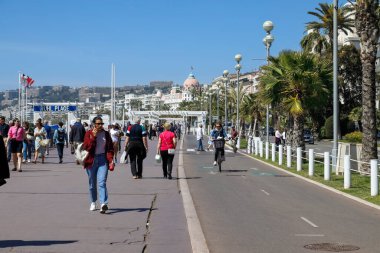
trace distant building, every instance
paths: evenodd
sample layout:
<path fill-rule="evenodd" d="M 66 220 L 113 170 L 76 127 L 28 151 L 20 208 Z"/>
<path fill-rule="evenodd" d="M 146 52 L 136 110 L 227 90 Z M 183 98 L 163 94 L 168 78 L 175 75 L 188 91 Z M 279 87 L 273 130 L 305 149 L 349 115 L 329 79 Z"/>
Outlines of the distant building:
<path fill-rule="evenodd" d="M 149 86 L 152 87 L 154 87 L 156 89 L 160 89 L 169 88 L 173 86 L 173 81 L 152 81 Z"/>

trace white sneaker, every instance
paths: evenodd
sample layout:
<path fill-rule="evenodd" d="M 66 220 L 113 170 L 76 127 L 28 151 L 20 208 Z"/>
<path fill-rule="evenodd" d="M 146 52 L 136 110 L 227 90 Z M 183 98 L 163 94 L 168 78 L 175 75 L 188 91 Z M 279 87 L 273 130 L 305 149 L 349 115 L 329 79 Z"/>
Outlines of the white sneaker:
<path fill-rule="evenodd" d="M 215 160 L 213 164 L 215 167 L 217 164 L 217 162 Z"/>
<path fill-rule="evenodd" d="M 29 163 L 32 161 L 29 159 L 26 161 Z"/>
<path fill-rule="evenodd" d="M 90 211 L 95 211 L 96 209 L 96 202 L 92 202 L 90 206 L 90 210 L 89 208 Z"/>
<path fill-rule="evenodd" d="M 22 159 L 22 163 L 26 163 L 26 160 L 24 159 Z"/>
<path fill-rule="evenodd" d="M 102 204 L 101 206 L 100 213 L 103 214 L 108 210 L 108 208 L 107 204 Z"/>

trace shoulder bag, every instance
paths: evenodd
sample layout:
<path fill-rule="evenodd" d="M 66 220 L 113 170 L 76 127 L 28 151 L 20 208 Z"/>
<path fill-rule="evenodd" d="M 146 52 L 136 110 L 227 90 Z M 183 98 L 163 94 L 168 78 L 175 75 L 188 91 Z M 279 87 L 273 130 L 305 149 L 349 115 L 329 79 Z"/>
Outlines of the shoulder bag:
<path fill-rule="evenodd" d="M 171 154 L 174 155 L 175 154 L 175 149 L 168 149 L 168 154 Z M 165 142 L 167 146 L 169 146 L 166 140 L 166 138 L 165 138 Z M 165 136 L 164 136 L 165 137 Z"/>

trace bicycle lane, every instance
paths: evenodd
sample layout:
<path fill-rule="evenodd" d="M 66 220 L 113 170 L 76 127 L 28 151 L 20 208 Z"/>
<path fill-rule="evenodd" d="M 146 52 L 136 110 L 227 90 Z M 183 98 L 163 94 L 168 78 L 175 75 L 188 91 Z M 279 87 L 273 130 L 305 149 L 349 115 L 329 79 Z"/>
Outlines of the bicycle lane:
<path fill-rule="evenodd" d="M 226 151 L 226 161 L 222 165 L 222 173 L 219 173 L 217 167 L 212 166 L 213 158 L 213 152 L 194 152 L 195 136 L 186 136 L 184 147 L 184 165 L 194 203 L 210 252 L 311 252 L 303 247 L 308 244 L 337 242 L 360 247 L 360 252 L 376 252 L 380 245 L 374 236 L 378 230 L 376 225 L 380 220 L 378 211 L 306 182 L 243 155 Z"/>

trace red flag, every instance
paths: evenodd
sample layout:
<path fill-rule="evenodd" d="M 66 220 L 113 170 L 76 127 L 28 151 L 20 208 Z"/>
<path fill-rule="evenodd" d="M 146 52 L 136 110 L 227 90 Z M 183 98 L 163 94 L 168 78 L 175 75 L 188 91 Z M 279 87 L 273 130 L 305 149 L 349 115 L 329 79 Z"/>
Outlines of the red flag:
<path fill-rule="evenodd" d="M 31 87 L 34 82 L 34 80 L 32 78 L 28 77 L 27 76 L 26 83 L 27 81 L 27 86 L 30 87 Z"/>

